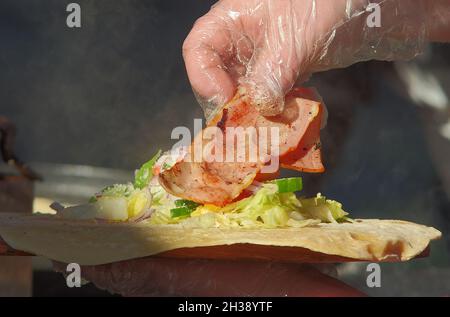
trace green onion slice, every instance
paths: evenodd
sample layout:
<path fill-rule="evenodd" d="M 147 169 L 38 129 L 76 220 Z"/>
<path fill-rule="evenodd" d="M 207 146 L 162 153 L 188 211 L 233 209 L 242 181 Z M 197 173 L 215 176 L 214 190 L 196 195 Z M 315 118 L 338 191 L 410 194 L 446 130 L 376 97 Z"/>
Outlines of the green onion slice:
<path fill-rule="evenodd" d="M 276 185 L 277 183 L 279 193 L 288 193 L 292 192 L 301 191 L 302 189 L 302 178 L 300 177 L 293 177 L 291 178 L 287 178 L 279 179 L 275 180 Z"/>
<path fill-rule="evenodd" d="M 172 218 L 188 216 L 192 213 L 193 209 L 191 209 L 185 206 L 181 207 L 174 208 L 170 210 L 171 216 Z"/>
<path fill-rule="evenodd" d="M 171 209 L 171 216 L 172 218 L 185 216 L 189 216 L 199 205 L 198 203 L 188 200 L 182 199 L 178 200 L 175 200 L 174 203 L 176 207 L 176 208 Z"/>
<path fill-rule="evenodd" d="M 176 207 L 186 207 L 190 209 L 196 209 L 199 205 L 199 204 L 193 201 L 182 199 L 178 200 L 177 199 L 174 203 Z"/>

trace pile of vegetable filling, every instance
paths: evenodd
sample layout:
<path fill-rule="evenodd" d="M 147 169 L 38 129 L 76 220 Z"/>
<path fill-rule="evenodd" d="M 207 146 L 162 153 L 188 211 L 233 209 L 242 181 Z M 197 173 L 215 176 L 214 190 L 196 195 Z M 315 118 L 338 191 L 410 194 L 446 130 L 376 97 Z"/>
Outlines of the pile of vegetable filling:
<path fill-rule="evenodd" d="M 351 221 L 342 207 L 341 203 L 326 198 L 320 194 L 312 198 L 300 198 L 295 194 L 302 190 L 302 179 L 298 177 L 279 179 L 253 185 L 248 197 L 233 202 L 223 207 L 207 204 L 203 205 L 189 200 L 179 199 L 166 192 L 153 175 L 152 170 L 160 155 L 160 150 L 157 155 L 142 166 L 136 173 L 134 183 L 111 185 L 92 197 L 88 204 L 65 208 L 56 208 L 59 216 L 72 219 L 94 219 L 98 221 L 117 222 L 147 222 L 151 224 L 177 224 L 182 226 L 208 228 L 213 227 L 236 228 L 240 227 L 247 228 L 303 227 L 316 225 L 322 222 L 331 223 Z"/>

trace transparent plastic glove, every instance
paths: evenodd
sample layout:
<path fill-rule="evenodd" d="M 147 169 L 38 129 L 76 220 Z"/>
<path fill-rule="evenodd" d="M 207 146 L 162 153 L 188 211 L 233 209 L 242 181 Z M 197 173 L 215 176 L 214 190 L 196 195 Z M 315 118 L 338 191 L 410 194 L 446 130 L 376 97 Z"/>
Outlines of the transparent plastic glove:
<path fill-rule="evenodd" d="M 188 260 L 144 258 L 97 266 L 85 266 L 81 268 L 82 277 L 95 284 L 98 288 L 107 290 L 112 293 L 127 296 L 364 296 L 364 294 L 308 265 L 289 264 L 258 262 L 242 262 L 199 260 Z M 55 263 L 55 269 L 63 273 L 67 265 L 59 263 Z"/>
<path fill-rule="evenodd" d="M 314 72 L 347 66 L 360 61 L 375 59 L 382 60 L 401 60 L 413 58 L 421 52 L 428 37 L 432 16 L 439 16 L 444 20 L 442 9 L 449 9 L 448 1 L 404 0 L 223 0 L 215 4 L 207 14 L 198 19 L 184 43 L 183 51 L 188 77 L 208 118 L 217 108 L 231 99 L 239 86 L 243 87 L 259 111 L 264 115 L 275 115 L 282 111 L 284 104 L 284 97 L 297 81 L 305 81 Z M 369 15 L 374 11 L 365 11 L 370 2 L 379 3 L 381 27 L 376 27 L 377 19 Z M 433 8 L 439 2 L 442 8 Z"/>

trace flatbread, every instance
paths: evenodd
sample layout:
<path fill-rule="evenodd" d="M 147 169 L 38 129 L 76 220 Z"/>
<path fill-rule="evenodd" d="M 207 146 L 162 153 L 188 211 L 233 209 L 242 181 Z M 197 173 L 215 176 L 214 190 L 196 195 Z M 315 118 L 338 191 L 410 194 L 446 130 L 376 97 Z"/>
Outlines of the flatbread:
<path fill-rule="evenodd" d="M 145 221 L 138 223 L 97 223 L 93 221 L 69 220 L 47 215 L 35 215 L 1 214 L 0 219 L 0 236 L 14 249 L 46 257 L 53 260 L 68 263 L 77 263 L 81 265 L 97 265 L 144 257 L 184 248 L 192 248 L 213 246 L 247 244 L 265 246 L 296 247 L 309 250 L 336 258 L 342 257 L 362 261 L 405 261 L 415 257 L 424 251 L 432 240 L 440 238 L 442 234 L 434 228 L 399 220 L 358 220 L 354 223 L 330 224 L 323 223 L 312 227 L 294 228 L 259 229 L 186 228 L 181 225 L 152 225 Z"/>

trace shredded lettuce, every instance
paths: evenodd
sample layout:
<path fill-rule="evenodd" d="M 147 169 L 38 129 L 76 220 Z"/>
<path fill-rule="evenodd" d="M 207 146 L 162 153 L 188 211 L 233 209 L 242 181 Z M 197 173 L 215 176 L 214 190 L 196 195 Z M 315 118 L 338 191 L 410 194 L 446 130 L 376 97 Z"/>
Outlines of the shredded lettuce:
<path fill-rule="evenodd" d="M 335 223 L 348 215 L 349 214 L 342 209 L 342 204 L 338 202 L 333 200 L 327 199 L 319 193 L 316 197 L 307 199 L 301 199 L 301 213 L 308 214 L 310 218 L 319 219 L 324 222 Z"/>
<path fill-rule="evenodd" d="M 109 186 L 93 196 L 89 201 L 89 204 L 76 207 L 65 208 L 64 212 L 58 213 L 62 216 L 67 218 L 84 219 L 100 219 L 116 221 L 125 221 L 129 219 L 137 217 L 150 209 L 152 202 L 152 194 L 148 188 L 138 189 L 134 187 L 131 183 L 126 184 L 117 184 Z"/>
<path fill-rule="evenodd" d="M 168 203 L 157 203 L 152 206 L 156 210 L 149 222 L 155 224 L 173 224 L 177 223 L 185 227 L 196 227 L 251 228 L 299 227 L 316 225 L 322 222 L 329 222 L 333 223 L 345 221 L 347 213 L 342 209 L 342 205 L 335 201 L 327 199 L 319 194 L 315 198 L 303 199 L 299 199 L 293 192 L 285 193 L 279 193 L 277 185 L 273 183 L 266 183 L 252 196 L 230 204 L 224 207 L 219 207 L 211 205 L 199 205 L 188 217 L 171 217 L 171 210 L 175 205 L 173 200 Z M 165 192 L 163 188 L 156 186 L 151 190 L 157 193 Z M 158 202 L 155 198 L 153 202 Z"/>
<path fill-rule="evenodd" d="M 128 197 L 133 193 L 135 189 L 133 185 L 134 184 L 128 183 L 126 184 L 116 184 L 105 187 L 105 188 L 90 198 L 89 203 L 93 203 L 97 202 L 99 198 L 104 197 L 116 198 L 121 197 Z"/>
<path fill-rule="evenodd" d="M 229 228 L 268 228 L 313 226 L 322 222 L 331 223 L 351 222 L 343 208 L 339 202 L 328 199 L 320 194 L 312 198 L 299 198 L 289 190 L 280 190 L 279 182 L 267 182 L 253 195 L 222 207 L 211 205 L 199 205 L 191 201 L 179 199 L 169 194 L 156 182 L 152 182 L 142 189 L 135 187 L 132 183 L 109 186 L 94 196 L 95 200 L 90 203 L 90 212 L 82 217 L 92 216 L 98 218 L 122 221 L 136 217 L 146 211 L 152 210 L 151 217 L 147 221 L 152 224 L 179 224 L 185 227 L 195 227 L 208 228 L 212 227 Z"/>
<path fill-rule="evenodd" d="M 180 222 L 180 218 L 173 218 L 171 214 L 170 210 L 176 207 L 174 202 L 176 199 L 175 197 L 167 193 L 162 186 L 158 185 L 154 185 L 150 187 L 150 191 L 152 195 L 153 199 L 151 208 L 154 209 L 152 216 L 149 221 L 153 224 L 168 224 Z"/>
<path fill-rule="evenodd" d="M 170 195 L 166 192 L 162 186 L 158 185 L 155 185 L 150 187 L 150 192 L 152 196 L 153 200 L 152 208 L 153 207 L 160 207 L 166 205 L 167 205 L 171 202 L 173 202 L 173 200 Z"/>

